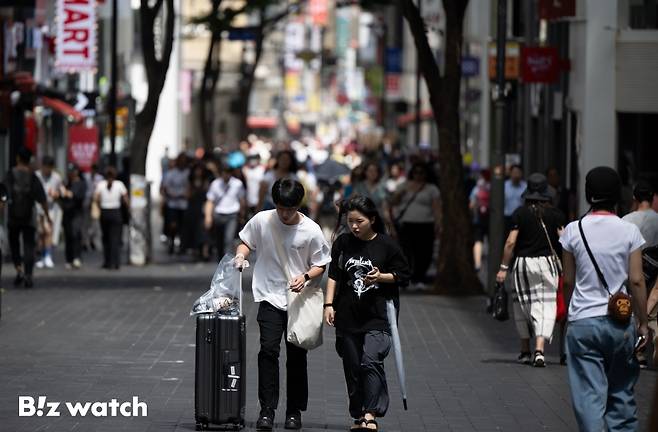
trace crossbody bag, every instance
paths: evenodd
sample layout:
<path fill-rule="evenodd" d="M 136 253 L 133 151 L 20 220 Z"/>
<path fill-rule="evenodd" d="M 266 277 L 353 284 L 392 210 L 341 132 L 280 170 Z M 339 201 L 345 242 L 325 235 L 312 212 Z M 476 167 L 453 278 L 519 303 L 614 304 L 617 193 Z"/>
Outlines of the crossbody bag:
<path fill-rule="evenodd" d="M 538 215 L 538 218 L 542 227 L 550 249 L 558 274 L 558 277 L 562 275 L 563 271 L 561 262 L 553 246 L 545 224 L 542 217 Z"/>
<path fill-rule="evenodd" d="M 609 294 L 608 309 L 608 314 L 612 319 L 621 324 L 627 325 L 630 321 L 632 314 L 631 296 L 623 292 L 624 284 L 620 288 L 614 295 L 610 291 L 609 286 L 590 248 L 584 233 L 582 225 L 582 217 L 578 223 L 579 230 L 585 247 L 600 281 L 608 293 Z"/>

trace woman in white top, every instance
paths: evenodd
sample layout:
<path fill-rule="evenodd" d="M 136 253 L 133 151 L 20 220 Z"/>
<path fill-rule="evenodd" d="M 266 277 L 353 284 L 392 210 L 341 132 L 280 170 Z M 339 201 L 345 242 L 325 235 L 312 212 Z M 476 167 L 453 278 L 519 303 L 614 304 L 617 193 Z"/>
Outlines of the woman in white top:
<path fill-rule="evenodd" d="M 648 334 L 645 284 L 642 271 L 642 257 L 641 250 L 644 240 L 636 226 L 618 218 L 614 211 L 621 194 L 621 181 L 616 171 L 608 167 L 597 167 L 588 173 L 586 179 L 586 198 L 592 207 L 589 213 L 567 226 L 560 240 L 563 250 L 565 300 L 569 300 L 568 327 L 566 338 L 568 373 L 574 411 L 581 431 L 637 431 L 639 426 L 634 395 L 634 386 L 640 372 L 635 353 L 644 348 Z M 635 319 L 625 321 L 613 318 L 609 313 L 609 298 L 618 292 L 626 292 L 629 281 Z"/>
<path fill-rule="evenodd" d="M 100 222 L 101 226 L 104 255 L 103 268 L 108 269 L 118 269 L 120 262 L 120 244 L 122 228 L 122 216 L 121 209 L 122 203 L 127 207 L 129 206 L 128 193 L 126 186 L 119 180 L 116 179 L 117 172 L 115 167 L 109 166 L 106 170 L 105 179 L 99 182 L 94 193 L 94 199 L 100 208 L 101 212 Z"/>

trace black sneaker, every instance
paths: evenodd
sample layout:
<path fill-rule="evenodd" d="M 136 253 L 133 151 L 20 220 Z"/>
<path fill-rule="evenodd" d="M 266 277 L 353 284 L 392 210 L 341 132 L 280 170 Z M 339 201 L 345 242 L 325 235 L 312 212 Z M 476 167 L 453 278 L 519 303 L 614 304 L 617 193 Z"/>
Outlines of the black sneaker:
<path fill-rule="evenodd" d="M 16 276 L 13 283 L 16 287 L 20 286 L 24 281 L 24 274 L 21 272 L 17 272 Z"/>
<path fill-rule="evenodd" d="M 545 359 L 544 354 L 541 350 L 536 350 L 534 354 L 533 366 L 542 368 L 545 367 Z"/>
<path fill-rule="evenodd" d="M 30 276 L 26 275 L 24 279 L 24 287 L 27 288 L 33 288 L 34 284 L 33 283 L 32 276 Z"/>
<path fill-rule="evenodd" d="M 284 424 L 284 428 L 287 429 L 294 430 L 298 430 L 302 428 L 301 414 L 297 413 L 293 414 L 288 414 L 286 415 L 286 419 Z"/>
<path fill-rule="evenodd" d="M 526 351 L 522 352 L 521 352 L 517 358 L 517 363 L 528 365 L 532 363 L 531 354 L 530 352 L 524 352 Z"/>
<path fill-rule="evenodd" d="M 256 424 L 256 431 L 269 431 L 273 430 L 274 422 L 274 413 L 272 410 L 262 409 Z"/>

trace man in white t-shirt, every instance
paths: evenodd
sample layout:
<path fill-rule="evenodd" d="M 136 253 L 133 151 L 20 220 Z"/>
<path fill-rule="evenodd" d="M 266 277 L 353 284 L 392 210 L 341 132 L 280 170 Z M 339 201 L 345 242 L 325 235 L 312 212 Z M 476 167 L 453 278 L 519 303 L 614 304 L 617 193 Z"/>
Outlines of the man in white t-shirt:
<path fill-rule="evenodd" d="M 272 188 L 272 197 L 276 210 L 261 211 L 253 217 L 239 234 L 242 243 L 237 248 L 235 261 L 237 267 L 242 267 L 245 258 L 253 251 L 257 252 L 258 257 L 254 267 L 252 286 L 255 301 L 259 303 L 258 318 L 261 348 L 258 357 L 258 385 L 261 410 L 256 426 L 257 430 L 269 430 L 273 429 L 274 415 L 278 404 L 279 388 L 279 354 L 281 337 L 286 334 L 287 322 L 287 290 L 298 292 L 304 289 L 317 288 L 325 268 L 331 260 L 330 249 L 319 225 L 298 211 L 305 194 L 303 185 L 296 180 L 285 178 L 276 181 Z M 287 403 L 285 429 L 301 429 L 301 412 L 306 410 L 308 399 L 307 351 L 286 341 Z M 287 254 L 287 263 L 281 263 L 275 241 L 280 241 Z M 291 273 L 292 280 L 288 280 L 287 272 Z M 288 270 L 283 270 L 287 264 Z"/>
<path fill-rule="evenodd" d="M 623 220 L 630 222 L 637 226 L 646 242 L 645 247 L 653 246 L 658 244 L 658 213 L 652 209 L 651 205 L 653 200 L 654 191 L 649 183 L 645 181 L 640 181 L 634 186 L 633 194 L 634 198 L 637 203 L 637 210 L 624 216 Z"/>
<path fill-rule="evenodd" d="M 49 212 L 53 223 L 48 223 L 44 216 L 44 214 L 38 207 L 38 225 L 39 241 L 42 251 L 42 258 L 37 261 L 36 268 L 54 268 L 54 263 L 52 257 L 53 247 L 58 241 L 62 218 L 62 212 L 57 202 L 63 182 L 61 177 L 54 169 L 54 159 L 50 156 L 44 156 L 42 159 L 41 168 L 34 173 L 41 182 L 46 193 Z"/>
<path fill-rule="evenodd" d="M 242 169 L 243 174 L 246 182 L 246 200 L 249 213 L 249 217 L 254 215 L 259 202 L 259 198 L 260 184 L 263 179 L 265 172 L 265 167 L 260 164 L 260 157 L 257 155 L 251 155 L 247 157 L 247 164 Z"/>
<path fill-rule="evenodd" d="M 235 237 L 239 221 L 244 218 L 246 207 L 244 185 L 240 180 L 232 176 L 232 172 L 227 165 L 221 164 L 219 177 L 212 182 L 206 195 L 206 203 L 204 209 L 204 225 L 207 230 L 214 230 L 218 258 L 220 262 L 226 252 L 231 252 L 235 244 Z"/>

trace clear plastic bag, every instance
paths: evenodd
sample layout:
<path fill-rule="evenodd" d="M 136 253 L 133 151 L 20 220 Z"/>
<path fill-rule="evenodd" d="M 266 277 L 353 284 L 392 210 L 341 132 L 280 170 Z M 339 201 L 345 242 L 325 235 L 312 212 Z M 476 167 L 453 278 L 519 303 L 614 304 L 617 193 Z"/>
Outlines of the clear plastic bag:
<path fill-rule="evenodd" d="M 194 315 L 204 313 L 216 313 L 235 316 L 239 315 L 240 307 L 240 273 L 234 266 L 234 255 L 226 254 L 219 263 L 216 269 L 211 282 L 210 289 L 194 302 L 190 315 Z"/>

